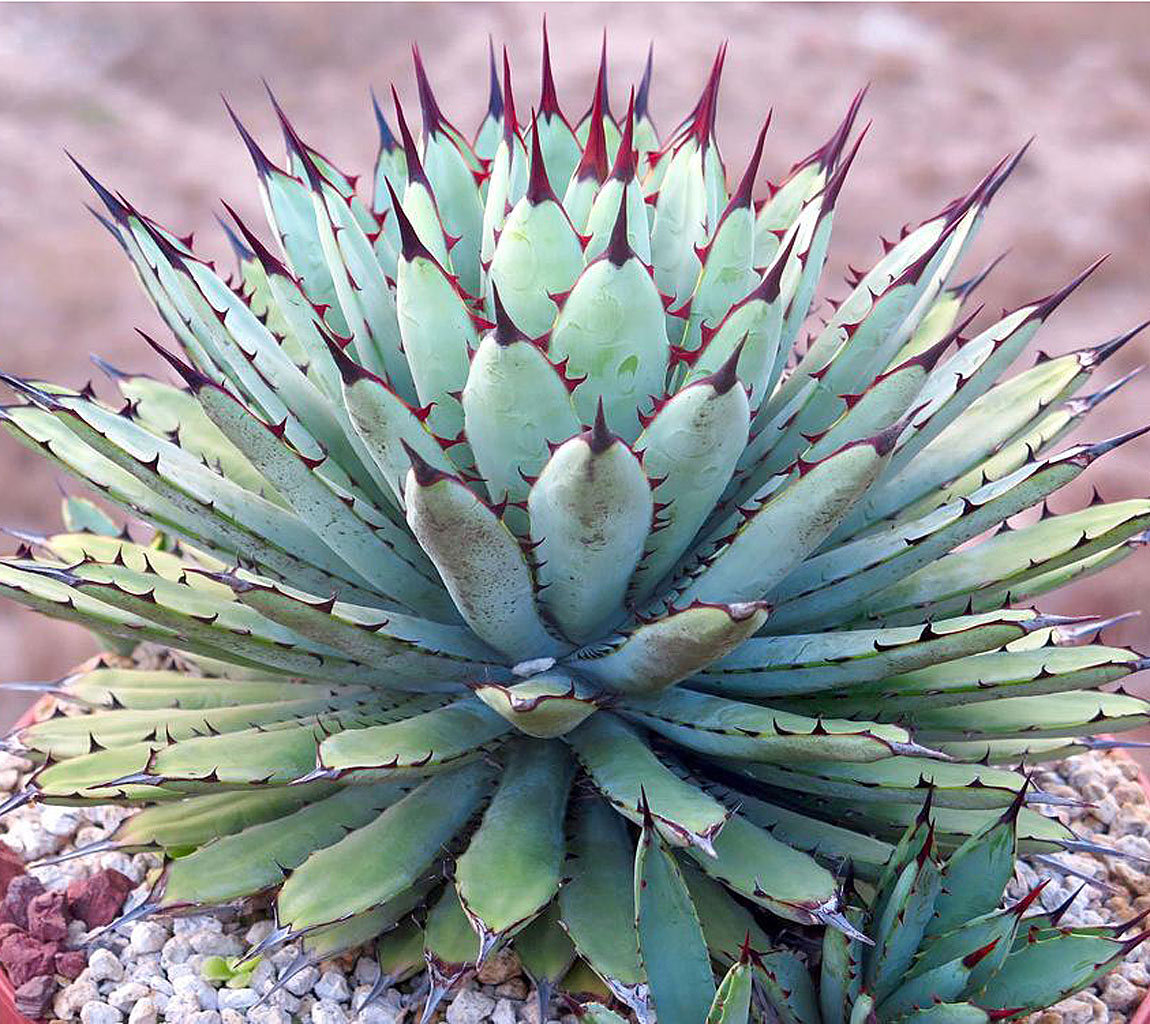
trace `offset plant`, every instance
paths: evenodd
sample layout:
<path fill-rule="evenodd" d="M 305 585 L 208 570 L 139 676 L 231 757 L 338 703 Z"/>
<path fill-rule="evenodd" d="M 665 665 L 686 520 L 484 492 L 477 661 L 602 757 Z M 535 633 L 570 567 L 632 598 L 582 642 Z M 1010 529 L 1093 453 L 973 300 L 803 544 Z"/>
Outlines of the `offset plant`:
<path fill-rule="evenodd" d="M 711 1024 L 747 1024 L 755 998 L 755 984 L 780 1021 L 843 1024 L 898 1021 L 904 1024 L 985 1024 L 1038 1011 L 1086 987 L 1107 973 L 1150 934 L 1130 934 L 1150 911 L 1114 926 L 1067 928 L 1060 925 L 1075 896 L 1048 912 L 1032 908 L 1047 883 L 1042 882 L 1010 906 L 1001 906 L 1005 888 L 1014 871 L 1020 798 L 1005 812 L 944 858 L 939 855 L 930 796 L 897 845 L 865 899 L 851 891 L 850 920 L 868 940 L 831 928 L 825 930 L 817 969 L 809 972 L 793 953 L 774 951 L 762 955 L 755 949 L 768 949 L 772 942 L 746 908 L 730 909 L 721 886 L 696 872 L 684 885 L 698 910 L 698 925 L 680 935 L 680 955 L 709 981 L 709 956 L 729 968 L 712 999 L 713 983 L 685 989 L 679 997 L 690 1001 L 693 1019 Z M 601 1003 L 588 1004 L 583 1018 L 593 1024 L 622 1024 L 622 1018 Z"/>
<path fill-rule="evenodd" d="M 93 528 L 23 542 L 0 566 L 0 589 L 18 601 L 113 636 L 177 650 L 193 673 L 95 668 L 61 684 L 60 695 L 93 710 L 20 729 L 14 740 L 43 763 L 19 801 L 144 803 L 104 847 L 159 849 L 170 856 L 142 912 L 224 904 L 273 890 L 279 928 L 262 948 L 297 937 L 312 958 L 377 937 L 388 976 L 428 962 L 434 1003 L 469 966 L 509 940 L 542 986 L 588 991 L 600 981 L 634 1010 L 697 1024 L 674 996 L 688 980 L 714 988 L 705 959 L 683 972 L 674 953 L 701 900 L 742 921 L 750 909 L 856 936 L 839 884 L 845 862 L 868 883 L 891 871 L 892 844 L 933 789 L 935 850 L 964 849 L 1011 805 L 1022 850 L 1084 848 L 1009 765 L 1064 756 L 1148 721 L 1146 701 L 1099 688 L 1143 667 L 1134 653 L 1088 641 L 1103 626 L 1016 607 L 1123 558 L 1148 539 L 1150 500 L 1125 500 L 1006 526 L 1134 434 L 1062 448 L 1058 442 L 1123 381 L 1091 385 L 1095 371 L 1136 332 L 1005 375 L 1043 323 L 1086 275 L 976 331 L 960 310 L 980 278 L 953 284 L 955 267 L 1021 152 L 896 242 L 799 346 L 828 246 L 834 210 L 862 135 L 850 142 L 861 93 L 834 135 L 758 202 L 753 197 L 767 125 L 732 192 L 713 132 L 723 50 L 692 113 L 660 142 L 648 109 L 651 62 L 622 119 L 610 112 L 604 59 L 589 110 L 573 129 L 560 111 L 545 49 L 542 96 L 529 121 L 517 116 L 507 60 L 474 143 L 443 117 L 416 52 L 423 130 L 417 143 L 395 98 L 396 138 L 377 105 L 381 141 L 371 203 L 279 113 L 289 154 L 281 169 L 236 120 L 253 158 L 278 255 L 233 213 L 239 276 L 224 280 L 180 238 L 86 175 L 106 208 L 100 218 L 127 253 L 182 353 L 151 343 L 183 378 L 183 388 L 105 366 L 126 400 L 118 409 L 92 392 L 5 376 L 24 401 L 2 410 L 6 429 L 159 533 L 152 544 Z"/>

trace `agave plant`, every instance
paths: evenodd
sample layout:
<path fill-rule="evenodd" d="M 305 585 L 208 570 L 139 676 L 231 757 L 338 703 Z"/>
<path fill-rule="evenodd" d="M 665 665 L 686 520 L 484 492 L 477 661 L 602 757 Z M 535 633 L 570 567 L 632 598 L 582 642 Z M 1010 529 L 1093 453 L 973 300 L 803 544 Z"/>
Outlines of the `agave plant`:
<path fill-rule="evenodd" d="M 861 893 L 849 888 L 849 917 L 858 935 L 826 928 L 816 970 L 810 972 L 793 953 L 769 950 L 771 940 L 745 907 L 732 911 L 720 886 L 697 872 L 684 878 L 682 888 L 698 915 L 679 917 L 677 932 L 680 966 L 693 964 L 702 983 L 685 976 L 680 997 L 692 1004 L 693 1019 L 711 1024 L 746 1024 L 754 1008 L 769 1007 L 771 1020 L 828 1024 L 983 1024 L 1020 1017 L 1055 1003 L 1099 979 L 1149 936 L 1147 931 L 1131 934 L 1150 911 L 1113 926 L 1069 928 L 1060 925 L 1077 893 L 1050 910 L 1031 909 L 1046 885 L 1044 880 L 1011 905 L 1002 907 L 1003 892 L 1015 868 L 1018 814 L 1024 798 L 1022 790 L 1012 806 L 944 858 L 939 856 L 929 792 L 920 813 L 902 836 L 876 882 Z M 591 1024 L 622 1024 L 623 1018 L 601 1003 L 589 1003 L 583 1017 Z M 710 957 L 729 968 L 711 1000 Z M 653 829 L 648 823 L 642 842 L 653 842 Z M 637 896 L 640 907 L 649 894 L 641 888 Z"/>
<path fill-rule="evenodd" d="M 856 935 L 842 902 L 841 865 L 872 882 L 892 863 L 893 843 L 933 786 L 937 849 L 961 848 L 1024 792 L 1019 760 L 1058 757 L 1148 721 L 1146 701 L 1099 688 L 1143 667 L 1135 653 L 1087 641 L 1102 627 L 1016 606 L 1123 558 L 1148 538 L 1150 500 L 1126 500 L 1006 526 L 1132 435 L 1058 447 L 1121 380 L 1082 395 L 1097 369 L 1136 332 L 1005 375 L 1041 325 L 1087 274 L 975 331 L 961 309 L 980 278 L 954 283 L 959 260 L 1021 152 L 896 241 L 801 345 L 839 197 L 862 136 L 853 131 L 861 93 L 831 138 L 756 201 L 766 124 L 733 191 L 713 133 L 723 49 L 689 117 L 661 139 L 649 113 L 650 62 L 621 119 L 609 107 L 605 52 L 589 111 L 573 127 L 558 105 L 545 42 L 542 95 L 529 121 L 517 116 L 507 56 L 474 142 L 445 118 L 415 52 L 423 128 L 417 141 L 395 96 L 395 136 L 377 103 L 380 145 L 370 202 L 278 112 L 288 147 L 278 166 L 235 118 L 256 167 L 274 247 L 233 214 L 238 272 L 225 280 L 182 239 L 88 176 L 106 210 L 99 217 L 128 255 L 180 351 L 147 340 L 178 373 L 182 386 L 105 366 L 125 401 L 6 375 L 22 401 L 2 410 L 6 429 L 158 532 L 158 544 L 96 530 L 32 537 L 0 565 L 0 588 L 16 600 L 115 637 L 166 645 L 191 671 L 90 670 L 54 688 L 92 711 L 23 728 L 14 740 L 42 763 L 19 801 L 143 803 L 103 847 L 161 849 L 169 858 L 141 912 L 219 905 L 274 891 L 278 927 L 263 948 L 296 937 L 314 958 L 378 937 L 388 972 L 426 961 L 433 981 L 427 1014 L 454 980 L 504 942 L 514 943 L 542 988 L 602 983 L 637 1012 L 698 1024 L 676 1008 L 667 922 L 695 912 L 676 881 L 684 870 L 725 913 L 759 912 Z M 1083 846 L 1074 833 L 1036 809 L 1054 798 L 1031 791 L 1016 812 L 1020 847 L 1034 851 Z M 636 826 L 644 824 L 639 877 L 667 899 L 634 901 Z"/>

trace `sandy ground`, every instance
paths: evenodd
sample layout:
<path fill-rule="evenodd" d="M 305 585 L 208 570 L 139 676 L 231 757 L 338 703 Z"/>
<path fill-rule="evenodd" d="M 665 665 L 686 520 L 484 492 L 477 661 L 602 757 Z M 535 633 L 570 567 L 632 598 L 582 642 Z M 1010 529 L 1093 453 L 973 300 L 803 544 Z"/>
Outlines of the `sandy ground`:
<path fill-rule="evenodd" d="M 1038 138 L 1023 167 L 996 203 L 970 265 L 1011 247 L 1012 255 L 983 288 L 989 312 L 1051 291 L 1103 251 L 1114 256 L 1043 330 L 1040 345 L 1052 353 L 1103 340 L 1150 313 L 1150 51 L 1150 5 L 961 5 L 557 4 L 549 12 L 560 98 L 575 115 L 587 104 L 602 25 L 609 30 L 615 108 L 621 108 L 652 38 L 657 58 L 653 108 L 658 124 L 669 126 L 690 106 L 718 42 L 731 40 L 719 122 L 729 168 L 739 173 L 766 107 L 776 108 L 764 168 L 773 177 L 822 140 L 857 87 L 872 82 L 865 110 L 875 123 L 841 201 L 828 283 L 837 298 L 844 266 L 874 259 L 877 236 L 926 216 L 1033 133 Z M 222 196 L 255 218 L 259 202 L 246 156 L 217 99 L 222 90 L 269 144 L 276 138 L 259 79 L 268 76 L 303 133 L 349 170 L 367 170 L 376 145 L 367 92 L 393 82 L 414 101 L 407 43 L 417 38 L 443 103 L 461 125 L 477 124 L 485 102 L 485 35 L 510 46 L 521 106 L 537 97 L 540 5 L 7 5 L 0 6 L 0 367 L 80 385 L 93 372 L 86 358 L 92 351 L 136 370 L 157 368 L 131 328 L 161 329 L 112 241 L 80 207 L 90 196 L 62 153 L 65 146 L 146 211 L 182 233 L 193 229 L 207 254 L 227 255 L 211 216 Z M 4 604 L 0 606 L 1 679 L 48 679 L 64 671 L 93 648 L 85 634 Z M 49 465 L 0 437 L 0 524 L 39 528 L 55 522 L 58 480 Z M 1145 556 L 1049 600 L 1052 610 L 1113 613 L 1150 606 Z M 1082 490 L 1056 499 L 1058 511 L 1078 506 L 1095 483 L 1108 498 L 1145 495 L 1150 446 L 1144 439 L 1093 467 Z M 1098 438 L 1144 422 L 1150 391 L 1149 373 L 1112 402 L 1087 431 Z M 1110 640 L 1150 646 L 1149 615 L 1112 630 Z M 1144 362 L 1150 341 L 1143 339 L 1114 358 L 1107 380 Z"/>

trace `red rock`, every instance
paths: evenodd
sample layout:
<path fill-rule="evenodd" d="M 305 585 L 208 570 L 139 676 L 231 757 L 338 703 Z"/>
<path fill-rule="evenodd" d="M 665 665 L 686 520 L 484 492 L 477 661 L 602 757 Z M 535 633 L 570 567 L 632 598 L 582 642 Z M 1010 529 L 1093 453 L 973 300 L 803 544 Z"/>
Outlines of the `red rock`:
<path fill-rule="evenodd" d="M 34 897 L 27 906 L 28 931 L 34 937 L 43 941 L 58 941 L 67 937 L 66 897 L 63 891 L 45 891 Z"/>
<path fill-rule="evenodd" d="M 23 929 L 27 927 L 27 906 L 32 899 L 45 891 L 42 883 L 32 875 L 22 874 L 11 879 L 6 890 L 0 920 L 13 923 Z"/>
<path fill-rule="evenodd" d="M 18 988 L 30 979 L 40 975 L 52 975 L 54 971 L 54 963 L 59 947 L 57 943 L 44 943 L 23 932 L 10 935 L 0 946 L 0 961 L 3 965 L 14 988 Z"/>
<path fill-rule="evenodd" d="M 30 979 L 16 989 L 14 996 L 15 1007 L 18 1012 L 31 1019 L 39 1019 L 47 1016 L 56 987 L 55 979 L 50 975 L 40 975 Z"/>
<path fill-rule="evenodd" d="M 113 869 L 105 869 L 87 878 L 74 882 L 68 887 L 67 894 L 68 905 L 73 916 L 84 921 L 89 929 L 105 925 L 116 919 L 129 892 L 135 887 L 135 883 L 121 873 Z"/>
<path fill-rule="evenodd" d="M 67 950 L 56 954 L 55 961 L 55 972 L 71 980 L 77 978 L 87 965 L 87 953 L 83 950 Z"/>
<path fill-rule="evenodd" d="M 20 933 L 24 930 L 17 925 L 10 922 L 0 923 L 0 944 L 12 934 Z"/>
<path fill-rule="evenodd" d="M 0 843 L 0 901 L 4 898 L 9 884 L 12 879 L 24 873 L 25 869 L 19 854 L 6 844 Z"/>

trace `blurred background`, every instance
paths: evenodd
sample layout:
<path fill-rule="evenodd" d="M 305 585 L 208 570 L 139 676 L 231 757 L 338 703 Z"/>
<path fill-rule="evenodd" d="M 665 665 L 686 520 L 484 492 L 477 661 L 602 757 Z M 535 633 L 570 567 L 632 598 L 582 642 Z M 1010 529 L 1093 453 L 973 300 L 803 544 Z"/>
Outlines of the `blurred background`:
<path fill-rule="evenodd" d="M 557 4 L 279 5 L 275 4 L 29 5 L 0 5 L 0 369 L 80 385 L 99 374 L 87 359 L 94 352 L 125 368 L 165 373 L 131 328 L 162 331 L 114 242 L 81 207 L 91 196 L 63 154 L 65 146 L 101 178 L 174 231 L 195 233 L 199 250 L 229 265 L 230 255 L 212 218 L 222 196 L 251 221 L 261 218 L 255 177 L 218 97 L 223 92 L 261 139 L 278 153 L 278 135 L 259 80 L 266 75 L 304 136 L 349 172 L 368 172 L 377 146 L 367 91 L 394 83 L 416 113 L 408 43 L 418 40 L 441 103 L 460 127 L 477 126 L 487 101 L 486 34 L 510 49 L 520 107 L 537 102 L 540 18 L 547 9 L 560 102 L 573 120 L 589 102 L 602 28 L 609 30 L 612 105 L 621 112 L 653 39 L 655 48 L 654 118 L 661 129 L 673 126 L 692 104 L 719 42 L 730 40 L 718 132 L 731 177 L 739 176 L 767 107 L 776 109 L 763 164 L 764 178 L 776 179 L 827 136 L 858 86 L 872 82 L 863 117 L 875 119 L 839 204 L 824 297 L 842 297 L 845 265 L 870 265 L 880 237 L 931 214 L 1033 134 L 1038 136 L 1025 161 L 996 201 L 966 268 L 971 271 L 1009 247 L 1011 254 L 979 291 L 988 317 L 1055 289 L 1104 251 L 1113 257 L 1046 325 L 1036 344 L 1052 354 L 1104 340 L 1150 315 L 1150 5 L 1026 4 Z M 0 680 L 49 680 L 96 649 L 87 634 L 0 601 Z M 1150 649 L 1150 555 L 1047 599 L 1049 610 L 1146 613 L 1109 631 L 1107 640 Z M 5 435 L 0 437 L 0 525 L 43 530 L 58 525 L 59 487 L 77 488 Z M 1094 484 L 1108 498 L 1145 496 L 1150 478 L 1150 439 L 1141 439 L 1095 464 L 1078 488 L 1055 498 L 1057 512 L 1084 505 Z M 1106 405 L 1087 429 L 1092 440 L 1139 425 L 1148 419 L 1150 373 Z M 1150 332 L 1117 355 L 1100 375 L 1107 382 L 1148 360 Z M 12 721 L 26 702 L 9 695 L 0 706 L 0 726 Z"/>

